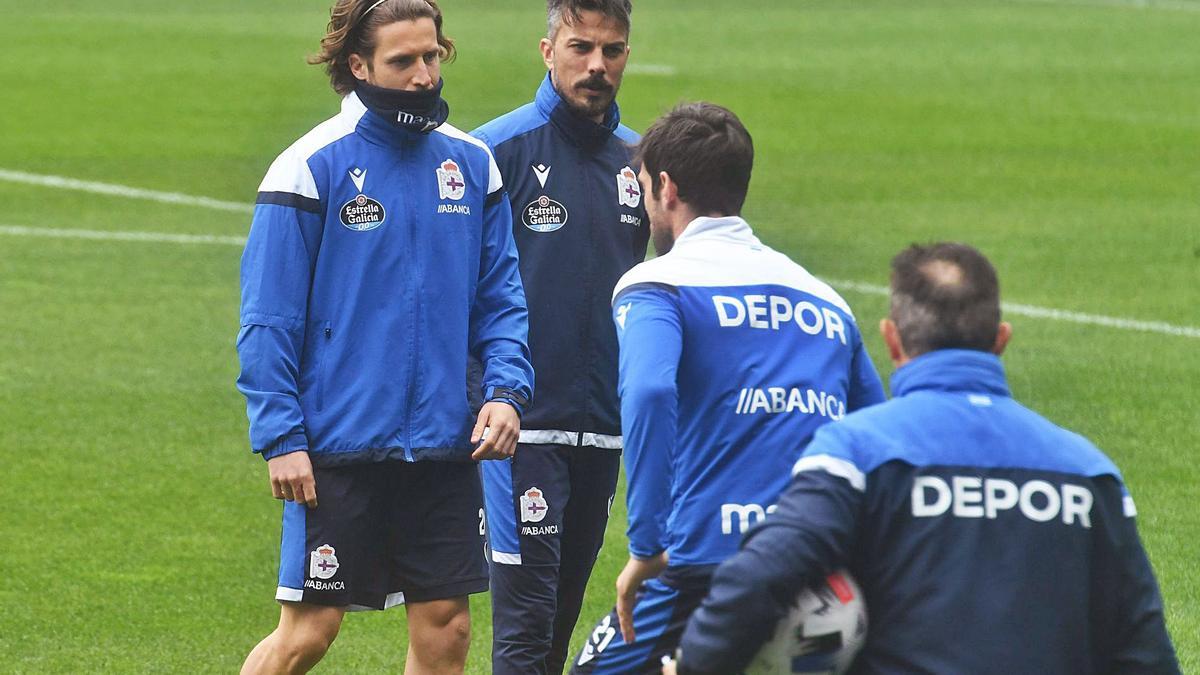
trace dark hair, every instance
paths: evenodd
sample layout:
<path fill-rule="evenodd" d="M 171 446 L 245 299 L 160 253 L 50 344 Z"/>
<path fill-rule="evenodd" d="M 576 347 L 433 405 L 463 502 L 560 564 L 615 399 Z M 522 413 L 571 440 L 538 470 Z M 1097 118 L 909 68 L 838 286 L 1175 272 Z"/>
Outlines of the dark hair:
<path fill-rule="evenodd" d="M 332 88 L 341 95 L 346 95 L 354 90 L 356 79 L 350 70 L 349 61 L 350 53 L 368 57 L 374 54 L 376 33 L 379 27 L 402 21 L 415 21 L 422 18 L 432 19 L 435 24 L 442 62 L 452 61 L 455 55 L 454 42 L 443 34 L 443 15 L 435 0 L 385 0 L 376 6 L 376 0 L 337 0 L 331 9 L 326 35 L 321 39 L 321 52 L 308 58 L 310 64 L 325 64 Z"/>
<path fill-rule="evenodd" d="M 654 122 L 644 135 L 638 147 L 637 158 L 651 178 L 652 193 L 657 197 L 661 189 L 660 172 L 666 172 L 677 186 L 680 200 L 692 207 L 699 215 L 739 215 L 746 198 L 752 170 L 754 151 L 751 136 L 734 113 L 718 105 L 706 102 L 680 104 Z"/>
<path fill-rule="evenodd" d="M 910 357 L 941 349 L 967 349 L 991 352 L 997 338 L 1001 315 L 998 278 L 992 265 L 984 255 L 969 245 L 949 241 L 922 246 L 914 244 L 897 254 L 892 261 L 890 318 L 896 323 L 903 348 Z"/>
<path fill-rule="evenodd" d="M 564 22 L 570 24 L 580 20 L 582 11 L 594 11 L 614 20 L 621 26 L 627 35 L 630 31 L 632 7 L 631 0 L 547 0 L 547 34 L 552 40 Z"/>

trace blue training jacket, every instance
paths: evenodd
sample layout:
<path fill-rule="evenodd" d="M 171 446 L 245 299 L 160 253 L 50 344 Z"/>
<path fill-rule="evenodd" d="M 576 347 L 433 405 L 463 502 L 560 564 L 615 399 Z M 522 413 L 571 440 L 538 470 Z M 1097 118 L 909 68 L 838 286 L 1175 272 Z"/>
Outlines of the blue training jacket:
<path fill-rule="evenodd" d="M 246 397 L 252 449 L 267 458 L 307 449 L 316 465 L 402 460 L 467 460 L 472 450 L 469 439 L 474 420 L 468 407 L 466 377 L 468 353 L 483 362 L 483 399 L 508 401 L 520 409 L 532 396 L 533 375 L 526 344 L 527 314 L 501 177 L 486 145 L 445 123 L 428 134 L 406 130 L 365 107 L 353 93 L 343 100 L 341 113 L 315 128 L 278 156 L 262 182 L 242 263 L 241 329 L 237 343 L 242 369 L 237 386 Z"/>
<path fill-rule="evenodd" d="M 623 273 L 645 259 L 649 232 L 633 157 L 637 134 L 619 123 L 620 113 L 614 101 L 602 125 L 577 115 L 562 101 L 547 74 L 532 102 L 488 123 L 472 132 L 491 147 L 507 188 L 530 319 L 529 342 L 538 379 L 538 396 L 522 417 L 521 442 L 622 448 L 617 389 L 617 340 L 609 309 L 610 292 Z"/>
<path fill-rule="evenodd" d="M 688 225 L 667 254 L 637 266 L 623 277 L 614 292 L 613 309 L 620 340 L 620 396 L 626 451 L 629 549 L 634 557 L 647 558 L 667 550 L 671 567 L 716 564 L 735 554 L 742 532 L 766 515 L 788 482 L 789 471 L 814 431 L 851 411 L 883 401 L 882 385 L 867 353 L 849 307 L 835 291 L 782 254 L 760 243 L 742 218 L 699 218 Z"/>
<path fill-rule="evenodd" d="M 736 673 L 750 661 L 801 589 L 834 569 L 847 565 L 862 588 L 870 620 L 867 642 L 850 672 L 857 674 L 1004 675 L 1172 674 L 1180 671 L 1166 630 L 1157 583 L 1136 532 L 1134 506 L 1113 463 L 1087 440 L 1053 424 L 1012 400 L 999 357 L 979 351 L 941 350 L 921 356 L 898 369 L 892 379 L 893 400 L 821 429 L 795 466 L 796 475 L 773 515 L 747 536 L 743 550 L 716 570 L 710 595 L 688 624 L 682 639 L 680 673 Z"/>

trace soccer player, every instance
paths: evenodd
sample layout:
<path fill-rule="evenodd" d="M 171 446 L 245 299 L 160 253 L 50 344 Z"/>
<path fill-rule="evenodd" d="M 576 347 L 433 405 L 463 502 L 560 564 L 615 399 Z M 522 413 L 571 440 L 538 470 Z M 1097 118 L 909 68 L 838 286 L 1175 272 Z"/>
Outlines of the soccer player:
<path fill-rule="evenodd" d="M 942 243 L 903 250 L 892 262 L 891 309 L 880 330 L 897 369 L 891 379 L 892 400 L 819 430 L 794 468 L 795 476 L 774 514 L 748 535 L 741 551 L 717 570 L 711 592 L 686 629 L 677 663 L 667 673 L 734 673 L 748 663 L 801 589 L 834 569 L 848 565 L 861 587 L 871 621 L 866 643 L 850 672 L 864 674 L 1012 675 L 1016 673 L 1158 675 L 1180 672 L 1166 629 L 1158 586 L 1136 531 L 1134 504 L 1114 463 L 1087 440 L 1044 419 L 1012 399 L 999 357 L 1011 337 L 1011 326 L 1002 322 L 996 273 L 983 254 L 964 244 Z"/>
<path fill-rule="evenodd" d="M 634 267 L 615 287 L 612 304 L 620 342 L 620 396 L 625 445 L 630 559 L 618 579 L 616 610 L 597 625 L 572 670 L 578 673 L 658 673 L 662 658 L 674 652 L 686 619 L 705 594 L 713 567 L 735 553 L 742 532 L 771 511 L 807 439 L 819 428 L 852 411 L 884 400 L 882 388 L 849 307 L 832 288 L 760 241 L 740 214 L 747 193 L 754 157 L 751 136 L 733 113 L 711 103 L 681 105 L 651 125 L 639 147 L 640 177 L 658 258 Z"/>
<path fill-rule="evenodd" d="M 610 291 L 622 274 L 644 259 L 649 236 L 631 145 L 638 137 L 621 123 L 616 98 L 629 52 L 630 10 L 629 0 L 549 0 L 548 33 L 539 46 L 548 71 L 533 102 L 488 123 L 473 133 L 490 145 L 507 186 L 530 320 L 529 340 L 538 380 L 538 400 L 524 412 L 519 451 L 510 461 L 485 463 L 483 471 L 492 562 L 493 668 L 497 674 L 561 673 L 589 576 L 601 546 L 619 470 L 622 443 L 617 394 L 617 340 L 610 316 Z"/>
<path fill-rule="evenodd" d="M 527 315 L 502 181 L 487 146 L 448 124 L 439 66 L 453 54 L 453 44 L 442 32 L 442 13 L 433 0 L 337 0 L 319 56 L 342 100 L 340 113 L 312 130 L 280 155 L 262 182 L 243 260 L 239 389 L 246 395 L 252 448 L 266 460 L 274 497 L 285 500 L 277 598 L 282 604 L 279 626 L 246 658 L 243 673 L 304 672 L 318 662 L 335 638 L 346 610 L 406 607 L 409 630 L 408 673 L 462 673 L 469 641 L 468 594 L 487 590 L 482 492 L 475 460 L 511 457 L 519 432 L 519 412 L 531 397 L 532 373 L 526 344 Z M 473 426 L 465 389 L 468 353 L 482 362 L 483 406 Z"/>

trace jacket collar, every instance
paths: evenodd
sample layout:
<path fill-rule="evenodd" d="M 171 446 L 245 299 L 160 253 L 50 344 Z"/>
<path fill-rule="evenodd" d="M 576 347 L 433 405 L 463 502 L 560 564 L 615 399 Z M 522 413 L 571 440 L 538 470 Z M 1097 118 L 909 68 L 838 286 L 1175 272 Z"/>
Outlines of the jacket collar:
<path fill-rule="evenodd" d="M 369 142 L 386 147 L 399 148 L 413 143 L 428 135 L 404 129 L 376 112 L 369 110 L 356 94 L 352 92 L 343 98 L 341 110 L 342 114 L 358 119 L 356 131 Z"/>
<path fill-rule="evenodd" d="M 893 396 L 901 396 L 921 390 L 982 392 L 1005 397 L 1012 397 L 1007 385 L 1003 366 L 999 357 L 987 352 L 963 349 L 944 349 L 923 354 L 897 369 L 890 380 Z"/>
<path fill-rule="evenodd" d="M 672 250 L 685 246 L 693 242 L 707 241 L 750 246 L 762 246 L 761 242 L 754 234 L 748 223 L 737 215 L 717 218 L 707 217 L 700 217 L 690 222 L 676 240 Z"/>
<path fill-rule="evenodd" d="M 607 113 L 603 124 L 598 124 L 589 119 L 575 114 L 560 96 L 554 86 L 548 72 L 535 96 L 535 103 L 538 111 L 575 144 L 583 146 L 594 146 L 602 144 L 612 135 L 619 125 L 620 117 L 619 107 L 614 100 Z"/>

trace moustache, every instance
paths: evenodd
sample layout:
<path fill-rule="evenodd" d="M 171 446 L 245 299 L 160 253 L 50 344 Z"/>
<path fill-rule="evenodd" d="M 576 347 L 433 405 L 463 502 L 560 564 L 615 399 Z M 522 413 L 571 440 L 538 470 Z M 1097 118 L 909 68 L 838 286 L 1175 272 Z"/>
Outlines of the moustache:
<path fill-rule="evenodd" d="M 602 76 L 593 76 L 575 85 L 575 89 L 588 89 L 603 92 L 611 91 L 614 88 L 610 84 L 606 82 Z"/>

